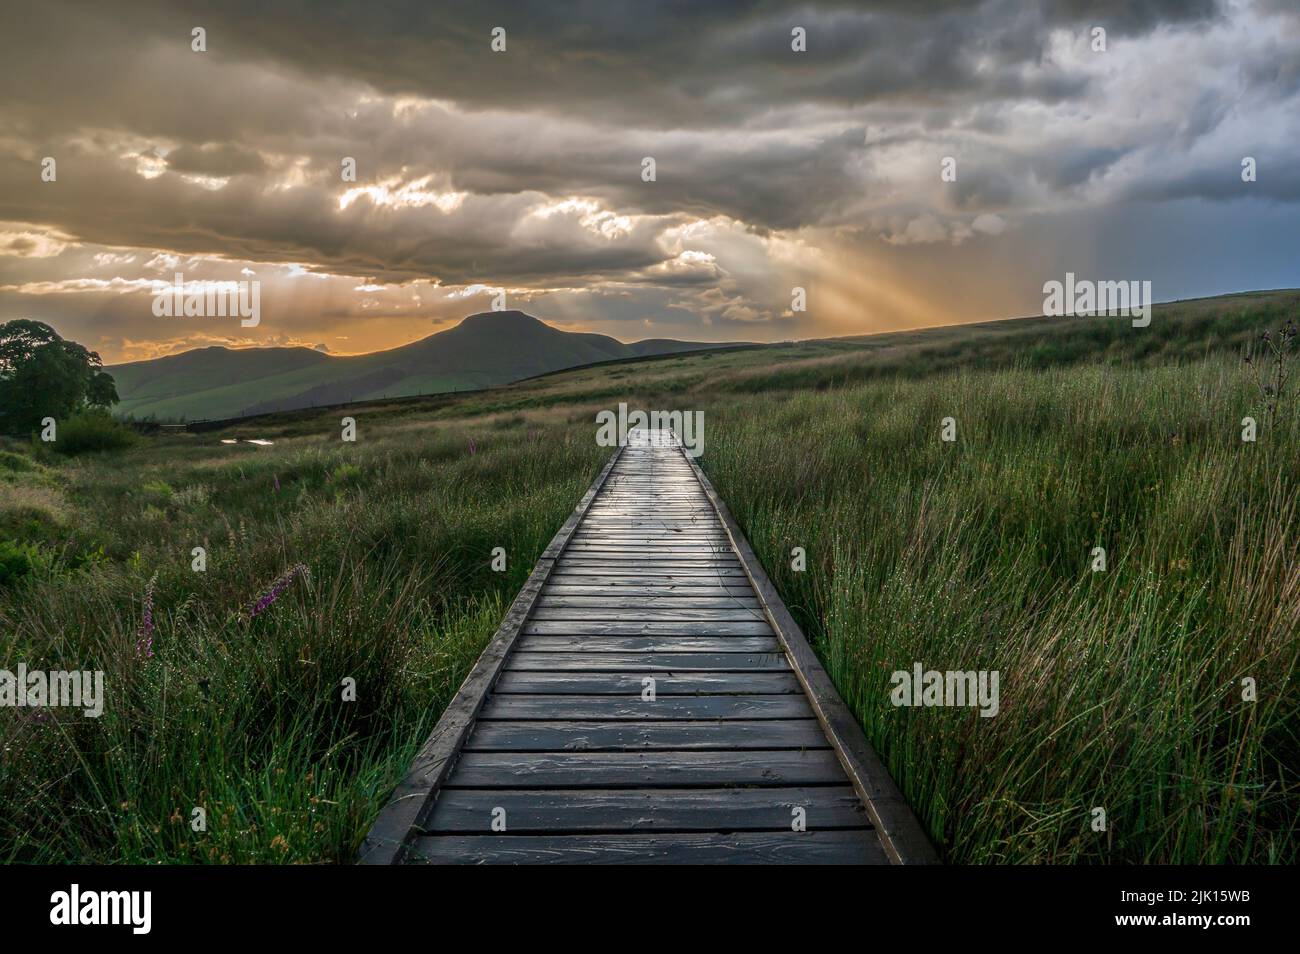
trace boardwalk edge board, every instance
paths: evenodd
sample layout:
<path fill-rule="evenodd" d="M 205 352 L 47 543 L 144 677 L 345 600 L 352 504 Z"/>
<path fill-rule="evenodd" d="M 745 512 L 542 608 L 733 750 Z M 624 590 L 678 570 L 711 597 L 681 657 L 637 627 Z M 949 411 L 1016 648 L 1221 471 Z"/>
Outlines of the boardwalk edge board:
<path fill-rule="evenodd" d="M 392 865 L 404 862 L 412 840 L 421 833 L 418 826 L 461 752 L 463 744 L 521 632 L 555 564 L 625 450 L 619 446 L 606 463 L 600 473 L 543 552 L 497 630 L 418 753 L 404 779 L 396 787 L 365 838 L 357 857 L 360 864 Z"/>
<path fill-rule="evenodd" d="M 735 519 L 695 460 L 683 454 L 725 529 L 734 550 L 788 656 L 791 665 L 826 736 L 863 803 L 889 859 L 896 864 L 940 864 L 937 851 L 868 740 L 767 575 Z"/>

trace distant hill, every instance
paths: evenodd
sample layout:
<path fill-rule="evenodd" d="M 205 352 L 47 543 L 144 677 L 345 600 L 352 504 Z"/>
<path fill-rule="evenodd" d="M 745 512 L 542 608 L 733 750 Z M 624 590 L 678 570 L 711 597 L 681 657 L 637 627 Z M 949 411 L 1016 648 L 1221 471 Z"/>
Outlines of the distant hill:
<path fill-rule="evenodd" d="M 397 349 L 341 358 L 305 348 L 232 349 L 209 347 L 166 357 L 110 366 L 121 400 L 115 413 L 140 419 L 173 420 L 216 419 L 389 397 L 401 397 L 489 387 L 580 365 L 719 347 L 725 345 L 657 339 L 625 344 L 605 335 L 562 331 L 518 310 L 473 314 L 454 327 Z"/>

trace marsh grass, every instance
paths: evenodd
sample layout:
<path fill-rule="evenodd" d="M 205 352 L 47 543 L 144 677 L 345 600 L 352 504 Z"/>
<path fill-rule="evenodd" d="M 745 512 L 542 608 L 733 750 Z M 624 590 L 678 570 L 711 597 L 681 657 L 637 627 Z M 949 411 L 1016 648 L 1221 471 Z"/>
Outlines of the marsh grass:
<path fill-rule="evenodd" d="M 69 549 L 100 547 L 104 558 L 76 568 L 57 561 L 0 594 L 0 628 L 15 635 L 0 647 L 0 667 L 103 669 L 109 702 L 97 721 L 65 710 L 0 710 L 0 861 L 224 862 L 349 861 L 370 822 L 483 647 L 544 546 L 592 478 L 605 451 L 552 430 L 545 441 L 500 441 L 471 429 L 373 436 L 368 445 L 292 438 L 269 448 L 207 446 L 196 456 L 195 438 L 157 438 L 149 448 L 67 470 L 65 491 L 80 513 Z M 248 609 L 282 573 L 299 561 L 312 569 L 252 619 Z M 155 574 L 150 656 L 139 647 L 145 589 Z M 489 571 L 493 546 L 507 547 L 507 573 Z M 190 570 L 193 546 L 207 549 L 207 572 Z M 206 809 L 207 832 L 192 832 L 193 808 Z M 357 701 L 342 702 L 343 679 L 355 679 Z"/>
<path fill-rule="evenodd" d="M 347 862 L 550 538 L 594 477 L 607 452 L 594 444 L 594 413 L 626 399 L 633 408 L 705 410 L 707 437 L 702 462 L 945 858 L 959 862 L 1295 862 L 1299 808 L 1296 673 L 1300 623 L 1296 408 L 1262 423 L 1257 443 L 1240 441 L 1240 420 L 1260 405 L 1254 382 L 1235 351 L 1300 300 L 1289 292 L 1159 307 L 1148 332 L 1086 321 L 1048 329 L 1031 322 L 673 359 L 578 371 L 462 398 L 358 407 L 358 443 L 342 444 L 336 411 L 275 415 L 216 432 L 152 436 L 133 449 L 68 458 L 0 447 L 0 536 L 39 549 L 31 570 L 0 589 L 0 667 L 105 669 L 109 699 L 102 719 L 0 708 L 0 861 Z M 889 674 L 918 662 L 931 669 L 999 669 L 1000 713 L 989 720 L 970 710 L 893 708 Z M 239 617 L 296 563 L 311 569 L 250 622 Z M 146 587 L 154 576 L 152 656 L 138 650 Z M 507 573 L 489 571 L 491 547 L 507 547 Z M 790 571 L 791 547 L 807 548 L 808 572 Z M 220 445 L 221 438 L 272 438 L 274 446 Z M 1092 547 L 1106 547 L 1108 570 L 1090 572 Z M 190 831 L 193 807 L 207 809 L 207 833 Z M 957 419 L 957 442 L 939 440 L 944 416 Z M 194 546 L 207 549 L 207 572 L 190 570 Z M 1091 831 L 1092 808 L 1106 809 L 1108 831 Z M 1258 702 L 1241 701 L 1243 677 L 1257 682 Z M 341 682 L 356 679 L 357 702 L 341 702 Z"/>
<path fill-rule="evenodd" d="M 1296 489 L 1300 452 L 1294 412 L 1251 443 L 1240 440 L 1240 419 L 1252 404 L 1251 384 L 1232 360 L 1218 359 L 1183 366 L 1121 369 L 1088 366 L 1052 371 L 955 372 L 916 383 L 895 381 L 758 402 L 715 414 L 705 466 L 906 795 L 950 861 L 985 862 L 1294 863 L 1299 781 L 1297 661 L 1300 648 L 1300 521 Z M 893 707 L 890 674 L 918 663 L 937 670 L 999 670 L 1002 708 L 995 718 L 980 718 L 974 709 Z M 1095 545 L 1107 549 L 1108 569 L 1094 574 L 1090 553 Z M 958 441 L 940 441 L 940 420 L 956 417 Z M 790 550 L 806 547 L 808 572 L 790 570 Z M 1093 807 L 1106 810 L 1107 832 L 1092 831 Z M 1258 702 L 1242 702 L 1242 679 L 1258 685 Z"/>

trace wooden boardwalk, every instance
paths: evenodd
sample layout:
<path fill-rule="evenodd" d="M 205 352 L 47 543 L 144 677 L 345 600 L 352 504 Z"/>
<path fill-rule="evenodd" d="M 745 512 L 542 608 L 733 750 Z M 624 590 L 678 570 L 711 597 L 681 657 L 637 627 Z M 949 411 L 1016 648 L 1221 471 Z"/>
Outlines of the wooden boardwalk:
<path fill-rule="evenodd" d="M 503 623 L 366 839 L 360 861 L 368 863 L 932 863 L 933 848 L 868 744 L 710 484 L 667 431 L 633 431 L 549 546 Z"/>

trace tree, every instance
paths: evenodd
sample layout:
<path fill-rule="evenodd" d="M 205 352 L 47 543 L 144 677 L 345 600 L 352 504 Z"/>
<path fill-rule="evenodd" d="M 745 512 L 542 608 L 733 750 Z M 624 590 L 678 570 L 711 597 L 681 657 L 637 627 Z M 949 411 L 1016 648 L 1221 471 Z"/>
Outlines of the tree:
<path fill-rule="evenodd" d="M 20 434 L 39 428 L 42 417 L 52 417 L 60 421 L 86 406 L 108 407 L 119 400 L 113 377 L 103 370 L 100 355 L 75 342 L 65 340 L 49 326 L 39 321 L 16 319 L 0 325 L 0 432 Z"/>

